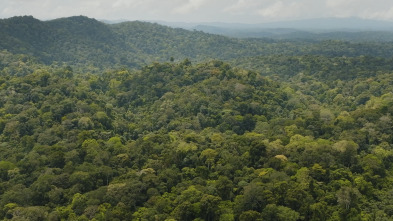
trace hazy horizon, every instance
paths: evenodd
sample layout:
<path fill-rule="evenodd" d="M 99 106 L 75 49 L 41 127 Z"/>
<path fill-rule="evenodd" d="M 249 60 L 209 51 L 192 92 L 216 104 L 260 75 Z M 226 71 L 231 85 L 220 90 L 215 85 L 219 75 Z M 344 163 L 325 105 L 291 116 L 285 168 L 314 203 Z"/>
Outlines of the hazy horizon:
<path fill-rule="evenodd" d="M 334 0 L 282 0 L 278 1 L 270 0 L 215 0 L 211 1 L 205 0 L 165 0 L 161 1 L 153 0 L 117 0 L 113 1 L 105 0 L 70 0 L 66 2 L 59 0 L 3 0 L 0 9 L 0 18 L 7 18 L 15 16 L 31 15 L 40 20 L 49 20 L 64 17 L 83 15 L 100 20 L 132 20 L 198 23 L 209 22 L 234 23 L 256 24 L 283 21 L 288 21 L 323 18 L 358 18 L 393 22 L 393 1 L 381 0 L 350 0 L 346 1 Z"/>

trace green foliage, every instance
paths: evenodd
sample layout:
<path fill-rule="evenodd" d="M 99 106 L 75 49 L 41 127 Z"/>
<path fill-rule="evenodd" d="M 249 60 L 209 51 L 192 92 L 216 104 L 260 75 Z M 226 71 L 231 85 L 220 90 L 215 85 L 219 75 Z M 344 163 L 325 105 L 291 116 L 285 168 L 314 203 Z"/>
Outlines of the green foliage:
<path fill-rule="evenodd" d="M 335 41 L 317 42 L 271 42 L 267 40 L 247 39 L 240 40 L 170 28 L 142 22 L 105 25 L 92 19 L 77 17 L 41 22 L 30 17 L 1 20 L 0 26 L 16 23 L 14 29 L 3 29 L 1 46 L 6 45 L 9 51 L 0 51 L 0 218 L 6 220 L 292 220 L 393 220 L 392 194 L 393 142 L 392 103 L 393 77 L 390 58 L 384 58 L 390 46 L 380 43 L 363 43 L 355 44 Z M 232 62 L 253 70 L 245 70 L 218 60 L 197 63 L 208 53 L 216 58 L 233 59 L 237 56 L 242 57 Z M 173 58 L 170 63 L 154 62 L 135 71 L 133 62 L 152 61 L 151 55 L 160 55 L 156 60 Z M 47 29 L 60 33 L 63 44 L 49 44 L 53 39 Z M 81 59 L 74 63 L 54 63 L 49 66 L 38 63 L 43 60 L 47 62 L 75 60 L 70 53 Z M 74 50 L 60 55 L 51 51 L 69 47 L 69 45 L 80 45 Z M 129 57 L 108 59 L 114 54 L 124 55 L 119 45 L 132 52 Z M 289 46 L 279 57 L 271 52 Z M 377 48 L 366 56 L 361 55 L 372 46 Z M 127 46 L 116 42 L 120 36 L 126 40 Z M 112 64 L 126 64 L 130 67 L 113 68 Z M 30 56 L 11 52 L 24 52 L 31 49 Z M 43 40 L 35 44 L 29 44 L 35 38 Z M 252 57 L 258 52 L 267 56 Z M 163 38 L 167 39 L 167 45 L 163 47 Z M 261 52 L 262 41 L 266 51 Z M 77 66 L 86 61 L 86 66 Z"/>
<path fill-rule="evenodd" d="M 264 219 L 265 220 L 271 221 L 275 220 L 284 221 L 295 221 L 299 219 L 299 213 L 288 208 L 283 206 L 278 206 L 274 204 L 268 204 L 263 211 L 262 216 Z"/>

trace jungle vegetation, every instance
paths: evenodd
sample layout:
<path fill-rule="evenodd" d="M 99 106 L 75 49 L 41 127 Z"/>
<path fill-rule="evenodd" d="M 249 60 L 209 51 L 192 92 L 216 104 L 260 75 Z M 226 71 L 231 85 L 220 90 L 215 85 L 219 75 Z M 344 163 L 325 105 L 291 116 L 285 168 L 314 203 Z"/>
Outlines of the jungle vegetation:
<path fill-rule="evenodd" d="M 4 220 L 218 220 L 275 220 L 393 220 L 393 77 L 392 44 L 388 42 L 356 42 L 335 40 L 315 40 L 239 39 L 167 27 L 144 22 L 128 22 L 110 25 L 85 17 L 72 17 L 43 22 L 28 16 L 0 20 L 0 189 L 0 217 Z"/>

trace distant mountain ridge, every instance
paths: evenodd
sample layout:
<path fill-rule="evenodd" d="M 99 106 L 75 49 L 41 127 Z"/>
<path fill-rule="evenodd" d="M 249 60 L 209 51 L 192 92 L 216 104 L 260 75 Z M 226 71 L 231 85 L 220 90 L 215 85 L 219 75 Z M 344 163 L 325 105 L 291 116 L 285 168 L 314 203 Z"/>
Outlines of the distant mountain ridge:
<path fill-rule="evenodd" d="M 230 37 L 241 38 L 270 38 L 280 40 L 302 39 L 303 40 L 319 40 L 317 41 L 330 40 L 355 41 L 357 42 L 362 41 L 368 41 L 389 42 L 393 41 L 393 31 L 350 31 L 346 30 L 338 31 L 324 32 L 308 31 L 297 29 L 283 28 L 249 29 L 228 29 L 219 27 L 199 25 L 194 28 L 195 30 L 202 31 L 208 33 L 222 35 Z"/>
<path fill-rule="evenodd" d="M 297 55 L 318 54 L 332 56 L 353 56 L 366 55 L 388 57 L 393 56 L 393 46 L 388 43 L 380 44 L 366 43 L 349 45 L 354 49 L 350 51 L 340 50 L 342 44 L 353 44 L 346 42 L 332 42 L 324 43 L 323 41 L 334 39 L 341 40 L 355 39 L 377 41 L 385 41 L 389 37 L 393 40 L 392 35 L 383 34 L 378 38 L 374 32 L 368 34 L 364 32 L 360 34 L 343 32 L 329 33 L 316 33 L 302 32 L 295 29 L 271 29 L 261 36 L 256 32 L 254 37 L 245 39 L 227 37 L 222 35 L 205 33 L 210 31 L 189 30 L 170 27 L 153 23 L 137 21 L 108 24 L 83 16 L 77 16 L 46 21 L 41 21 L 31 16 L 20 16 L 0 20 L 0 50 L 6 50 L 15 54 L 24 54 L 34 56 L 37 60 L 46 64 L 57 62 L 86 67 L 91 66 L 102 68 L 113 66 L 139 67 L 152 62 L 170 61 L 172 57 L 176 61 L 183 60 L 187 58 L 193 61 L 202 61 L 217 59 L 230 61 L 238 58 L 280 54 Z M 300 41 L 296 39 L 307 39 Z"/>
<path fill-rule="evenodd" d="M 225 29 L 247 30 L 252 29 L 294 29 L 307 31 L 320 32 L 348 31 L 393 31 L 393 22 L 387 21 L 375 20 L 358 18 L 354 17 L 348 18 L 322 18 L 310 19 L 298 20 L 284 21 L 253 23 L 255 24 L 239 23 L 211 22 L 192 23 L 180 22 L 176 22 L 154 21 L 154 22 L 165 25 L 173 27 L 178 27 L 187 29 L 191 29 L 196 28 L 199 26 L 206 26 L 217 27 Z"/>
<path fill-rule="evenodd" d="M 314 19 L 287 21 L 274 22 L 250 24 L 232 23 L 221 23 L 217 22 L 207 23 L 182 23 L 158 22 L 158 23 L 174 27 L 179 27 L 191 30 L 196 30 L 203 31 L 207 33 L 218 34 L 232 37 L 249 38 L 261 38 L 265 37 L 279 39 L 292 39 L 296 38 L 305 39 L 315 39 L 322 40 L 338 38 L 340 40 L 367 40 L 369 39 L 379 41 L 393 41 L 393 22 L 355 18 L 320 18 L 318 19 Z M 361 38 L 357 37 L 360 34 L 364 34 L 367 36 Z"/>
<path fill-rule="evenodd" d="M 0 20 L 0 51 L 5 49 L 14 53 L 29 54 L 48 64 L 54 61 L 89 64 L 100 66 L 119 64 L 130 66 L 138 66 L 155 61 L 169 61 L 171 57 L 178 59 L 189 58 L 199 60 L 218 58 L 227 59 L 241 54 L 249 56 L 261 54 L 260 49 L 242 41 L 221 36 L 175 28 L 140 21 L 126 22 L 109 25 L 91 18 L 80 16 L 44 21 L 37 20 L 31 16 L 21 16 Z"/>

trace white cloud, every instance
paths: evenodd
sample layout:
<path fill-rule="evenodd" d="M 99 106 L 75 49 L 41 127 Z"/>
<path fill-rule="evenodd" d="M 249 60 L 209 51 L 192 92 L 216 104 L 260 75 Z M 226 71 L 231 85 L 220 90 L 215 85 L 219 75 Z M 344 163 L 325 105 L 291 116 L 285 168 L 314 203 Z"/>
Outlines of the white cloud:
<path fill-rule="evenodd" d="M 257 10 L 258 15 L 266 19 L 271 20 L 283 20 L 294 19 L 309 18 L 313 18 L 323 16 L 323 14 L 320 10 L 324 8 L 321 6 L 321 2 L 313 0 L 297 0 L 299 1 L 291 0 L 283 0 L 281 1 L 277 1 L 273 3 L 266 5 L 261 8 Z"/>
<path fill-rule="evenodd" d="M 187 3 L 175 8 L 171 11 L 177 14 L 186 14 L 190 12 L 198 9 L 206 3 L 206 0 L 188 0 L 188 2 Z"/>
<path fill-rule="evenodd" d="M 276 17 L 280 14 L 280 10 L 282 12 L 284 9 L 284 4 L 280 1 L 277 2 L 265 8 L 258 10 L 258 14 L 259 14 L 264 17 L 273 18 L 271 17 Z"/>
<path fill-rule="evenodd" d="M 334 17 L 354 17 L 367 18 L 387 20 L 392 20 L 393 16 L 391 16 L 391 8 L 393 8 L 393 1 L 379 0 L 348 0 L 344 1 L 338 0 L 326 0 L 326 6 L 329 16 Z"/>
<path fill-rule="evenodd" d="M 114 2 L 112 6 L 114 8 L 119 8 L 123 7 L 130 8 L 137 8 L 143 5 L 143 4 L 149 2 L 146 0 L 118 0 Z"/>
<path fill-rule="evenodd" d="M 355 0 L 344 0 L 346 1 L 340 0 L 327 0 L 326 2 L 326 6 L 330 8 L 334 8 L 341 7 L 341 8 L 346 7 L 354 3 L 355 2 L 357 1 Z"/>
<path fill-rule="evenodd" d="M 242 14 L 247 13 L 256 6 L 261 4 L 261 2 L 250 0 L 239 0 L 233 4 L 231 4 L 223 9 L 223 12 L 226 12 L 236 14 Z"/>
<path fill-rule="evenodd" d="M 374 19 L 389 20 L 393 20 L 393 6 L 390 6 L 390 8 L 388 7 L 383 11 L 382 11 L 371 13 L 366 14 L 362 17 L 369 19 Z"/>

